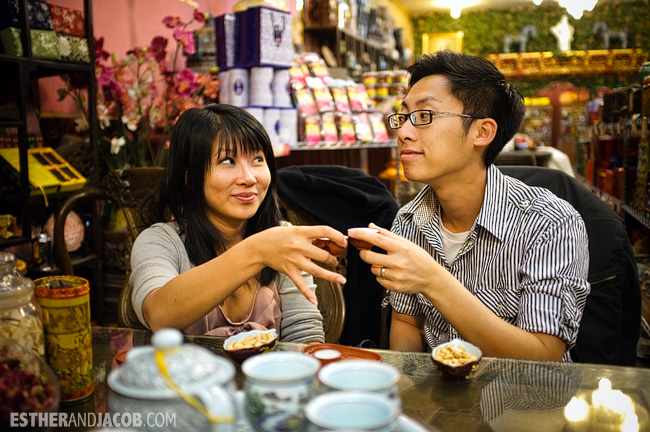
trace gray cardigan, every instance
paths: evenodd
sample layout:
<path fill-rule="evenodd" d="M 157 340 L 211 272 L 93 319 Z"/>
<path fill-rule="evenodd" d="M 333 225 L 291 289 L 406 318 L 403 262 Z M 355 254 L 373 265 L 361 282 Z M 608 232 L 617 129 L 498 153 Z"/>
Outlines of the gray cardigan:
<path fill-rule="evenodd" d="M 143 314 L 143 303 L 146 296 L 154 290 L 162 286 L 177 275 L 194 267 L 190 260 L 181 237 L 178 232 L 178 225 L 174 222 L 168 223 L 156 223 L 142 232 L 135 241 L 131 253 L 131 268 L 130 283 L 133 287 L 132 294 L 133 307 L 141 323 L 149 328 Z M 290 278 L 284 274 L 279 273 L 276 279 L 276 285 L 281 303 L 282 316 L 280 333 L 282 341 L 297 342 L 324 342 L 324 334 L 321 315 L 317 307 L 310 303 L 298 289 Z M 316 289 L 312 275 L 303 272 L 302 276 L 312 291 Z"/>

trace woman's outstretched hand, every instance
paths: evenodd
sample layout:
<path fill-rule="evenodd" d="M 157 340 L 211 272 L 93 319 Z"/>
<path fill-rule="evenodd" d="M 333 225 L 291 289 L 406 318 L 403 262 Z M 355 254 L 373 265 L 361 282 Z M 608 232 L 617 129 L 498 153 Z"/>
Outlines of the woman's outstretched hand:
<path fill-rule="evenodd" d="M 254 249 L 260 261 L 265 265 L 287 275 L 311 303 L 316 304 L 317 300 L 315 294 L 309 289 L 302 276 L 303 270 L 317 278 L 323 279 L 336 283 L 343 284 L 347 281 L 342 275 L 324 268 L 312 261 L 316 261 L 335 268 L 338 263 L 337 258 L 326 250 L 320 248 L 313 244 L 314 240 L 321 238 L 328 238 L 343 248 L 347 247 L 347 237 L 340 232 L 330 227 L 320 225 L 316 226 L 280 226 L 267 229 L 248 238 L 255 239 Z"/>

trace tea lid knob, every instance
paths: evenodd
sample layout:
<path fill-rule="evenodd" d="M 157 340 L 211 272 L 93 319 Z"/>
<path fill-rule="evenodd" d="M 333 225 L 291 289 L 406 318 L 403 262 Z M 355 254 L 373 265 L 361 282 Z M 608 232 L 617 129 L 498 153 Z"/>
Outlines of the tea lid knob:
<path fill-rule="evenodd" d="M 179 330 L 171 328 L 166 328 L 158 331 L 153 334 L 152 339 L 152 344 L 156 350 L 161 350 L 166 351 L 178 348 L 182 345 L 183 339 L 182 333 Z"/>

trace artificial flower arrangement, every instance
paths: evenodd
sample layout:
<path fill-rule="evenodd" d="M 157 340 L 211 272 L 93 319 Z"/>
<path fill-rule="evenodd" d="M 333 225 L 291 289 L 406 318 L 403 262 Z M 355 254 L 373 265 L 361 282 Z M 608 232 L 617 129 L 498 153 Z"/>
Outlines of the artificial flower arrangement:
<path fill-rule="evenodd" d="M 165 165 L 169 147 L 168 139 L 174 124 L 179 115 L 188 108 L 202 106 L 216 100 L 220 83 L 216 66 L 201 74 L 187 68 L 177 69 L 177 61 L 180 54 L 191 55 L 195 53 L 193 33 L 187 29 L 192 23 L 204 25 L 208 15 L 195 10 L 191 19 L 186 23 L 178 17 L 168 16 L 161 21 L 167 28 L 172 30 L 172 37 L 178 43 L 168 64 L 168 38 L 161 36 L 154 37 L 148 46 L 136 47 L 128 51 L 126 57 L 121 59 L 103 49 L 103 38 L 95 39 L 95 64 L 97 83 L 97 116 L 100 128 L 99 135 L 100 147 L 109 169 L 118 170 L 134 167 Z M 58 90 L 59 101 L 71 97 L 83 116 L 77 120 L 77 132 L 88 130 L 86 99 L 82 89 L 88 85 L 73 75 L 63 76 L 65 87 Z"/>

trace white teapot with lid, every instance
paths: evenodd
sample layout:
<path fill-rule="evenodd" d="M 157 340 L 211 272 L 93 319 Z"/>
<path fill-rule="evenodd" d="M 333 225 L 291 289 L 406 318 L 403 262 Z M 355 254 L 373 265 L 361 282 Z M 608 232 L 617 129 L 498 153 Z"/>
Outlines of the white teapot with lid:
<path fill-rule="evenodd" d="M 110 389 L 107 402 L 107 410 L 111 415 L 120 414 L 112 420 L 121 419 L 122 426 L 128 423 L 139 430 L 178 431 L 235 432 L 237 415 L 236 400 L 235 368 L 227 359 L 216 355 L 205 348 L 191 344 L 183 344 L 182 333 L 175 329 L 162 329 L 153 334 L 151 346 L 133 348 L 127 353 L 125 362 L 108 375 L 107 382 Z"/>

